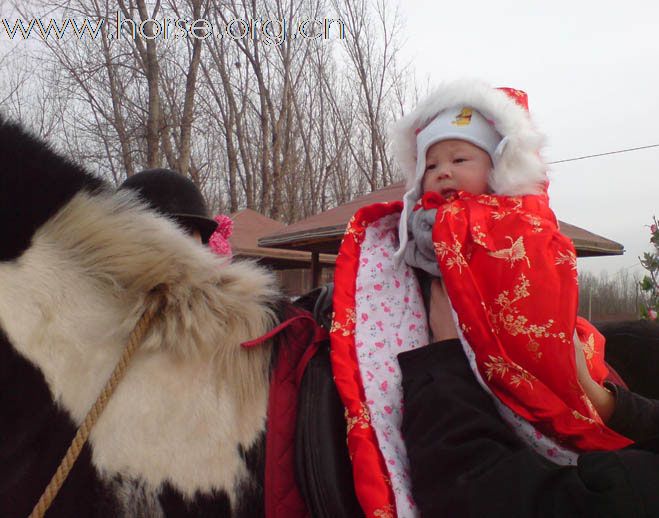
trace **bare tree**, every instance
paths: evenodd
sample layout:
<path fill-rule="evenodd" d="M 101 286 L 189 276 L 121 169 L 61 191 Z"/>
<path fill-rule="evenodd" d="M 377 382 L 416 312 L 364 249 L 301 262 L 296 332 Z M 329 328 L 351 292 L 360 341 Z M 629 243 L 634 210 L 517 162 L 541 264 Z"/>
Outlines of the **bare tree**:
<path fill-rule="evenodd" d="M 579 272 L 579 315 L 596 320 L 615 318 L 622 319 L 637 318 L 641 296 L 639 289 L 639 279 L 631 275 L 628 270 L 621 270 L 612 276 L 605 271 L 597 275 L 587 272 Z"/>
<path fill-rule="evenodd" d="M 35 74 L 39 103 L 27 93 L 28 66 L 18 67 L 12 79 L 0 82 L 0 96 L 19 119 L 32 119 L 39 132 L 51 134 L 69 154 L 117 183 L 141 168 L 165 165 L 191 177 L 205 193 L 213 208 L 234 212 L 242 207 L 251 207 L 271 217 L 288 222 L 314 214 L 393 181 L 393 167 L 387 151 L 386 126 L 404 107 L 407 83 L 398 62 L 398 15 L 382 0 L 183 0 L 36 0 L 30 10 L 44 12 L 54 19 L 104 20 L 108 23 L 94 25 L 101 37 L 48 37 L 39 43 L 30 58 L 40 60 Z M 187 20 L 187 34 L 163 35 L 164 20 Z M 209 21 L 199 25 L 191 37 L 190 23 L 201 19 Z M 330 40 L 324 35 L 326 17 L 332 29 Z M 25 8 L 20 14 L 26 19 L 30 16 Z"/>

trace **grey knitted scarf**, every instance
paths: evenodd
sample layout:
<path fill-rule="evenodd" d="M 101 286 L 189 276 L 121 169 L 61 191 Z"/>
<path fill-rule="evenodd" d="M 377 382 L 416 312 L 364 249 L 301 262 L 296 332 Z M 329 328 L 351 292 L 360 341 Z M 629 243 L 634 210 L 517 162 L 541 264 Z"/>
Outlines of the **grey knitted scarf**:
<path fill-rule="evenodd" d="M 409 214 L 407 225 L 408 235 L 408 241 L 405 248 L 404 257 L 405 262 L 410 266 L 421 269 L 433 276 L 437 277 L 441 276 L 436 257 L 432 237 L 432 228 L 436 217 L 437 209 L 432 209 L 426 210 L 421 208 Z"/>

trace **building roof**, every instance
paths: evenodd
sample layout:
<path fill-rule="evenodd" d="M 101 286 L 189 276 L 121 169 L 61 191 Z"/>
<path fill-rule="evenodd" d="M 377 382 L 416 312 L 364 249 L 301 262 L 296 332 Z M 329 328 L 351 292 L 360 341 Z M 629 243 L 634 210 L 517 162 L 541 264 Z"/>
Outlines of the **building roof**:
<path fill-rule="evenodd" d="M 268 234 L 264 233 L 258 241 L 258 246 L 295 250 L 301 250 L 337 254 L 347 224 L 354 213 L 363 206 L 375 203 L 401 200 L 405 191 L 404 182 L 399 182 L 355 199 L 345 204 L 307 218 Z M 623 245 L 573 225 L 559 221 L 560 230 L 573 241 L 579 257 L 593 256 L 620 255 L 624 253 Z"/>
<path fill-rule="evenodd" d="M 266 248 L 258 246 L 258 239 L 266 235 L 286 230 L 286 225 L 263 215 L 251 209 L 244 209 L 230 215 L 234 225 L 232 234 L 229 240 L 234 256 L 253 258 L 264 264 L 271 266 L 276 269 L 308 268 L 311 261 L 311 253 L 297 250 L 286 250 L 278 248 Z M 335 264 L 335 257 L 327 254 L 321 254 L 319 259 L 321 264 L 330 265 Z"/>

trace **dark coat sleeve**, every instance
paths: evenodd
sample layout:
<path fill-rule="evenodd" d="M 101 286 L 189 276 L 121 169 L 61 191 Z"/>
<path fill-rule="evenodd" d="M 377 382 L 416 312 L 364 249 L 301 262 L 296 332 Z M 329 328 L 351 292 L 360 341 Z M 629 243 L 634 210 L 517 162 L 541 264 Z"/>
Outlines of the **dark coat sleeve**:
<path fill-rule="evenodd" d="M 423 515 L 429 517 L 558 517 L 579 516 L 608 517 L 659 516 L 659 457 L 650 451 L 631 448 L 612 452 L 594 452 L 581 455 L 577 466 L 558 466 L 545 459 L 523 443 L 500 417 L 490 396 L 480 386 L 472 373 L 458 339 L 434 344 L 398 355 L 403 377 L 404 403 L 403 433 L 409 456 L 414 497 Z"/>
<path fill-rule="evenodd" d="M 614 393 L 616 402 L 614 411 L 606 425 L 619 433 L 635 441 L 643 441 L 659 435 L 659 401 L 647 398 L 611 383 L 605 383 L 606 387 Z"/>

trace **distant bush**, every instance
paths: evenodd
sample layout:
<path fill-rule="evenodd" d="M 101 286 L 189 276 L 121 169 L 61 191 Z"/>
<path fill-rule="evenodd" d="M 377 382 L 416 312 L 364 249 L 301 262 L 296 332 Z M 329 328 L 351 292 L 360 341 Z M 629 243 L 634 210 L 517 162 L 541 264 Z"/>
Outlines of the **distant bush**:
<path fill-rule="evenodd" d="M 653 224 L 649 225 L 651 235 L 650 239 L 655 251 L 644 253 L 643 259 L 640 260 L 642 265 L 648 272 L 640 283 L 640 287 L 643 293 L 645 300 L 641 302 L 640 307 L 641 318 L 656 321 L 659 310 L 659 224 L 655 216 L 653 219 Z"/>

